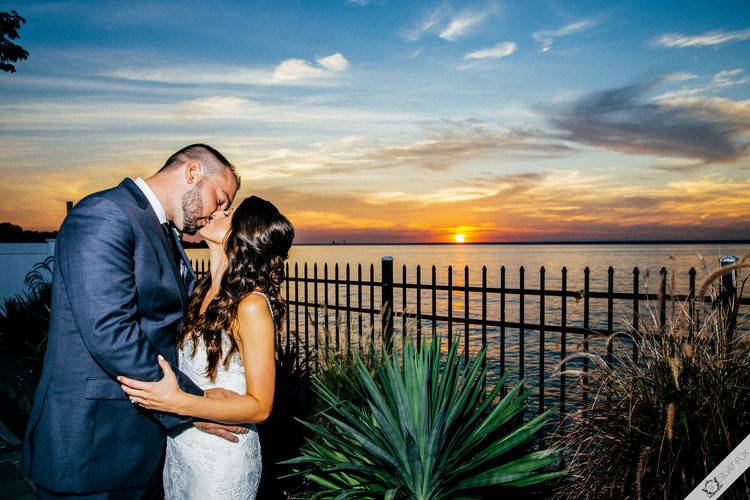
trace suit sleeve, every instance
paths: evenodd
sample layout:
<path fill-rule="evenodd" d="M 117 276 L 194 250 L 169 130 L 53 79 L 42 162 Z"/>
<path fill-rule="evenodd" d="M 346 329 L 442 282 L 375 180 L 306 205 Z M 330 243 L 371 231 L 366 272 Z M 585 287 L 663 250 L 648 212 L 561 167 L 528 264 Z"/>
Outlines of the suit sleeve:
<path fill-rule="evenodd" d="M 58 237 L 58 264 L 68 294 L 73 316 L 86 348 L 101 367 L 113 377 L 120 375 L 143 381 L 158 381 L 164 376 L 157 362 L 158 351 L 140 327 L 134 269 L 134 238 L 131 225 L 126 213 L 111 200 L 103 197 L 84 200 L 69 213 Z M 170 429 L 192 419 L 155 411 L 154 415 L 165 428 Z M 183 373 L 176 371 L 181 389 L 202 396 L 202 391 Z"/>

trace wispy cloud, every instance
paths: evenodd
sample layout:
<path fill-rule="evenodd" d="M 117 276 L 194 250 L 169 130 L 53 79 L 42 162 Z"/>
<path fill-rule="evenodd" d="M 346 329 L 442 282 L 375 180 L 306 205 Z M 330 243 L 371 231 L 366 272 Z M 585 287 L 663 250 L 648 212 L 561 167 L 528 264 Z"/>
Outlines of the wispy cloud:
<path fill-rule="evenodd" d="M 514 129 L 500 129 L 490 124 L 471 120 L 452 122 L 426 131 L 429 138 L 411 143 L 376 148 L 369 153 L 369 157 L 386 165 L 405 165 L 422 168 L 433 171 L 443 171 L 469 161 L 488 156 L 503 151 L 509 156 L 545 158 L 562 156 L 571 153 L 573 149 L 560 143 L 538 131 Z"/>
<path fill-rule="evenodd" d="M 417 48 L 410 52 L 407 56 L 408 59 L 415 59 L 420 56 L 423 52 L 423 49 L 421 48 Z"/>
<path fill-rule="evenodd" d="M 498 191 L 498 189 L 474 187 L 455 187 L 440 189 L 434 192 L 418 195 L 410 195 L 401 191 L 389 192 L 379 192 L 366 196 L 363 201 L 374 205 L 391 203 L 395 200 L 408 200 L 412 203 L 417 203 L 423 205 L 453 203 L 477 200 L 496 195 Z"/>
<path fill-rule="evenodd" d="M 734 69 L 721 71 L 712 76 L 709 81 L 701 84 L 696 83 L 691 86 L 687 86 L 661 94 L 657 99 L 664 100 L 696 96 L 696 95 L 713 93 L 750 82 L 750 77 L 744 75 L 744 70 L 739 67 Z M 667 83 L 686 81 L 702 80 L 697 75 L 689 75 L 689 77 L 676 78 L 675 75 L 669 75 L 661 80 Z"/>
<path fill-rule="evenodd" d="M 502 129 L 488 123 L 471 120 L 443 123 L 424 129 L 423 138 L 409 142 L 384 144 L 361 137 L 348 137 L 338 141 L 313 145 L 305 150 L 279 150 L 257 160 L 256 164 L 265 165 L 268 175 L 279 176 L 319 175 L 323 173 L 351 173 L 399 168 L 420 169 L 435 172 L 446 172 L 460 167 L 470 162 L 503 154 L 503 158 L 497 161 L 534 158 L 558 158 L 572 153 L 574 149 L 561 143 L 555 138 L 551 138 L 538 131 L 528 130 Z"/>
<path fill-rule="evenodd" d="M 175 66 L 144 68 L 128 68 L 107 72 L 103 76 L 128 80 L 188 85 L 204 85 L 221 84 L 258 86 L 279 85 L 323 85 L 330 82 L 336 75 L 345 71 L 349 66 L 348 60 L 339 52 L 331 55 L 318 58 L 314 63 L 301 59 L 292 58 L 282 61 L 274 68 L 208 65 L 204 66 Z"/>
<path fill-rule="evenodd" d="M 433 11 L 416 26 L 408 30 L 401 35 L 404 40 L 412 42 L 418 40 L 427 33 L 436 31 L 438 25 L 444 17 L 446 13 L 445 7 L 439 7 Z"/>
<path fill-rule="evenodd" d="M 676 33 L 670 33 L 661 35 L 652 41 L 656 44 L 663 47 L 676 48 L 697 47 L 719 45 L 729 42 L 746 40 L 750 39 L 750 28 L 736 31 L 726 31 L 716 30 L 697 35 L 687 35 Z"/>
<path fill-rule="evenodd" d="M 697 75 L 691 73 L 683 72 L 672 73 L 664 76 L 662 80 L 669 83 L 682 82 L 692 80 L 699 78 Z"/>
<path fill-rule="evenodd" d="M 739 101 L 734 101 L 726 98 L 718 97 L 687 97 L 683 98 L 665 99 L 657 102 L 666 107 L 678 107 L 690 109 L 691 113 L 706 120 L 715 120 L 719 123 L 723 121 L 730 121 L 735 124 L 738 135 L 750 135 L 750 99 Z"/>
<path fill-rule="evenodd" d="M 407 41 L 416 41 L 428 33 L 432 33 L 445 40 L 453 42 L 469 34 L 496 11 L 494 3 L 483 9 L 475 8 L 466 8 L 456 12 L 444 5 L 437 8 L 431 12 L 415 27 L 405 32 L 401 37 Z"/>
<path fill-rule="evenodd" d="M 347 59 L 340 53 L 336 53 L 330 56 L 322 57 L 317 59 L 318 64 L 324 68 L 329 71 L 336 72 L 340 72 L 345 70 L 349 67 L 349 63 Z"/>
<path fill-rule="evenodd" d="M 466 9 L 460 12 L 449 20 L 448 24 L 439 32 L 439 37 L 449 41 L 454 41 L 464 36 L 474 27 L 483 21 L 487 16 L 489 12 L 474 11 Z"/>
<path fill-rule="evenodd" d="M 517 196 L 541 184 L 550 172 L 529 172 L 520 174 L 507 174 L 484 176 L 480 178 L 456 181 L 453 185 L 435 190 L 422 193 L 409 193 L 402 191 L 383 191 L 370 193 L 363 198 L 364 202 L 373 205 L 383 205 L 396 203 L 425 205 L 440 204 L 452 204 L 475 201 L 497 196 L 503 193 L 513 193 L 513 196 Z"/>
<path fill-rule="evenodd" d="M 291 59 L 284 61 L 277 66 L 272 75 L 271 82 L 279 84 L 300 81 L 318 80 L 343 71 L 348 68 L 349 64 L 346 58 L 338 53 L 329 56 L 318 58 L 316 67 L 304 60 L 298 59 Z"/>
<path fill-rule="evenodd" d="M 73 131 L 94 130 L 98 133 L 127 131 L 136 129 L 170 131 L 195 122 L 206 124 L 243 127 L 253 124 L 305 124 L 316 123 L 315 129 L 320 130 L 327 127 L 350 129 L 364 123 L 371 125 L 402 124 L 406 121 L 425 119 L 421 114 L 407 112 L 391 112 L 383 110 L 353 107 L 301 104 L 297 102 L 278 102 L 252 101 L 243 97 L 223 95 L 168 102 L 123 102 L 95 99 L 77 100 L 63 99 L 52 101 L 4 104 L 0 105 L 0 132 L 5 133 L 39 132 L 64 133 Z"/>
<path fill-rule="evenodd" d="M 618 176 L 595 175 L 579 169 L 547 169 L 542 171 L 503 174 L 486 172 L 473 178 L 457 180 L 432 189 L 420 183 L 404 187 L 398 179 L 384 187 L 325 194 L 289 188 L 287 183 L 262 189 L 259 194 L 277 203 L 300 230 L 300 241 L 328 241 L 345 239 L 349 241 L 452 241 L 455 233 L 465 233 L 470 241 L 535 241 L 544 240 L 653 238 L 655 233 L 665 238 L 685 239 L 685 234 L 709 238 L 741 237 L 750 234 L 750 209 L 744 193 L 750 188 L 750 179 L 740 180 L 713 174 L 676 181 L 673 172 L 669 181 L 657 186 L 622 182 Z M 428 210 L 430 206 L 450 206 L 450 210 Z"/>
<path fill-rule="evenodd" d="M 396 222 L 374 217 L 371 218 L 343 213 L 339 211 L 305 210 L 301 210 L 290 213 L 295 225 L 313 226 L 330 226 L 332 225 L 338 229 L 361 228 L 388 228 L 396 226 Z"/>
<path fill-rule="evenodd" d="M 464 55 L 464 59 L 497 59 L 509 56 L 517 51 L 517 45 L 513 42 L 501 42 L 495 46 L 470 52 Z"/>
<path fill-rule="evenodd" d="M 701 161 L 694 161 L 678 159 L 665 159 L 657 162 L 650 167 L 654 170 L 669 173 L 686 173 L 698 171 L 706 168 L 708 165 Z"/>
<path fill-rule="evenodd" d="M 676 181 L 673 171 L 667 176 L 671 181 L 658 185 L 619 182 L 618 176 L 593 175 L 577 170 L 550 169 L 540 172 L 507 176 L 500 175 L 475 179 L 476 184 L 499 189 L 497 194 L 470 203 L 475 211 L 486 214 L 486 219 L 527 228 L 534 227 L 533 233 L 550 237 L 556 234 L 567 240 L 572 233 L 579 238 L 602 238 L 608 235 L 619 237 L 650 237 L 655 233 L 683 239 L 685 229 L 690 229 L 690 234 L 719 234 L 728 227 L 747 232 L 750 226 L 743 218 L 750 215 L 750 209 L 742 190 L 750 185 L 750 179 L 738 180 L 727 176 L 707 174 L 698 178 L 686 178 Z M 481 223 L 484 219 L 474 217 L 471 222 Z M 501 188 L 505 183 L 509 188 Z M 510 232 L 516 238 L 515 231 Z"/>
<path fill-rule="evenodd" d="M 749 147 L 746 138 L 750 123 L 750 113 L 746 113 L 749 103 L 724 100 L 708 102 L 704 99 L 663 101 L 648 98 L 649 92 L 659 84 L 658 80 L 583 95 L 549 112 L 551 124 L 562 131 L 562 137 L 570 141 L 586 144 L 624 153 L 699 160 L 709 164 L 739 161 L 747 156 Z"/>
<path fill-rule="evenodd" d="M 253 164 L 263 168 L 263 177 L 291 177 L 299 179 L 303 176 L 317 179 L 324 175 L 346 174 L 347 179 L 354 179 L 356 175 L 371 174 L 389 169 L 404 169 L 414 173 L 421 169 L 430 172 L 449 172 L 459 169 L 468 163 L 493 158 L 496 164 L 505 163 L 520 159 L 539 159 L 560 158 L 571 154 L 575 149 L 538 131 L 526 130 L 501 129 L 491 124 L 472 120 L 444 123 L 423 130 L 424 137 L 410 142 L 384 144 L 362 137 L 346 137 L 336 141 L 312 144 L 305 148 L 275 150 L 253 158 Z"/>
<path fill-rule="evenodd" d="M 557 29 L 549 30 L 542 30 L 532 33 L 532 37 L 541 44 L 541 52 L 548 52 L 551 48 L 555 40 L 559 38 L 564 37 L 587 30 L 596 25 L 596 21 L 592 19 L 582 19 L 565 25 Z"/>
<path fill-rule="evenodd" d="M 249 100 L 244 98 L 229 96 L 211 96 L 213 97 L 201 98 L 184 101 L 177 106 L 177 114 L 182 118 L 192 119 L 193 118 L 220 117 L 225 119 L 235 117 L 245 117 L 251 114 L 255 114 L 257 106 Z"/>

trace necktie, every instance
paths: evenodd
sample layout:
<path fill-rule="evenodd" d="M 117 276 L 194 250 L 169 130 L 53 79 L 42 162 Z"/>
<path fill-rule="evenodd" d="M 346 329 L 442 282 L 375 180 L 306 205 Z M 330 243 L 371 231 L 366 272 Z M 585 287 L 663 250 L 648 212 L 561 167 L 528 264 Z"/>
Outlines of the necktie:
<path fill-rule="evenodd" d="M 162 227 L 169 242 L 172 253 L 172 256 L 175 262 L 179 267 L 182 280 L 186 286 L 186 271 L 185 266 L 180 253 L 177 246 L 176 236 L 168 221 L 162 224 Z"/>

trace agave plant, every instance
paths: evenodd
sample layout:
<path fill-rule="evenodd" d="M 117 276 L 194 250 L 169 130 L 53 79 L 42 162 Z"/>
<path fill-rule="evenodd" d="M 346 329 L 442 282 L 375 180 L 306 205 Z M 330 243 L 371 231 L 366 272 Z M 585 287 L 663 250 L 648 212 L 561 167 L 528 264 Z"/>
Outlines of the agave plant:
<path fill-rule="evenodd" d="M 495 405 L 496 398 L 508 378 L 503 376 L 489 392 L 483 389 L 488 370 L 483 364 L 484 348 L 468 364 L 458 354 L 458 340 L 451 345 L 443 363 L 439 342 L 434 340 L 416 349 L 409 341 L 402 346 L 403 368 L 399 359 L 399 349 L 381 358 L 383 363 L 374 363 L 374 377 L 358 353 L 354 353 L 355 375 L 346 382 L 352 386 L 349 392 L 362 394 L 363 402 L 359 404 L 341 398 L 317 377 L 312 377 L 315 390 L 328 406 L 323 415 L 330 425 L 301 422 L 316 435 L 300 449 L 300 456 L 283 462 L 295 466 L 295 472 L 287 476 L 303 475 L 320 489 L 312 498 L 392 498 L 437 499 L 467 497 L 491 486 L 523 487 L 561 476 L 565 471 L 543 471 L 560 460 L 556 449 L 544 449 L 507 460 L 509 453 L 532 438 L 544 425 L 553 408 L 508 431 L 507 424 L 525 409 L 528 394 L 521 380 Z"/>
<path fill-rule="evenodd" d="M 364 365 L 371 376 L 376 374 L 376 365 L 382 365 L 385 354 L 383 349 L 396 347 L 391 339 L 389 348 L 384 339 L 380 344 L 366 341 L 372 333 L 364 334 L 355 349 L 345 344 L 343 349 L 336 350 L 329 347 L 334 345 L 333 332 L 331 328 L 320 328 L 316 352 L 316 365 L 315 376 L 318 384 L 322 385 L 339 400 L 345 400 L 357 405 L 365 404 L 366 395 L 359 384 L 351 382 L 357 378 L 357 364 L 352 352 L 358 352 L 360 362 Z M 316 416 L 328 409 L 328 400 L 318 397 L 316 401 Z M 336 313 L 335 318 L 340 330 L 344 330 L 342 315 Z M 315 422 L 329 429 L 330 423 L 326 419 L 316 418 Z M 374 336 L 381 337 L 378 331 Z"/>

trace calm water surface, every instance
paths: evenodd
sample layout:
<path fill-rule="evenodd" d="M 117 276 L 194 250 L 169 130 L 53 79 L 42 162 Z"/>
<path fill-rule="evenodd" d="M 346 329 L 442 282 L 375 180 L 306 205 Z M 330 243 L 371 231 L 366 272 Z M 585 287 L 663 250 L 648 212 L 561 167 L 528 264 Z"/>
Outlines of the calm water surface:
<path fill-rule="evenodd" d="M 329 280 L 334 278 L 337 264 L 339 279 L 344 280 L 348 263 L 350 279 L 356 280 L 360 264 L 363 280 L 373 279 L 380 281 L 382 256 L 392 256 L 394 261 L 394 282 L 402 284 L 404 265 L 408 284 L 416 282 L 417 265 L 421 267 L 421 284 L 430 285 L 434 264 L 437 284 L 447 284 L 450 265 L 453 285 L 462 286 L 465 281 L 465 266 L 469 269 L 469 285 L 482 286 L 482 267 L 487 266 L 487 286 L 499 288 L 501 265 L 506 269 L 506 287 L 519 288 L 524 267 L 524 289 L 540 289 L 540 268 L 545 268 L 545 290 L 560 290 L 563 266 L 567 269 L 567 289 L 575 291 L 583 289 L 584 269 L 590 268 L 590 291 L 607 292 L 607 268 L 614 267 L 614 292 L 633 292 L 633 269 L 638 266 L 640 292 L 658 293 L 660 268 L 667 268 L 670 286 L 680 293 L 687 293 L 690 267 L 696 268 L 698 286 L 704 273 L 701 257 L 709 268 L 717 268 L 720 255 L 742 256 L 750 252 L 750 245 L 686 244 L 656 245 L 596 245 L 302 245 L 293 247 L 289 259 L 289 275 L 303 277 L 306 263 L 308 278 L 313 279 L 315 263 L 321 280 L 327 263 Z M 505 329 L 505 342 L 499 327 L 488 327 L 486 331 L 490 371 L 495 380 L 504 366 L 513 382 L 524 375 L 537 396 L 540 373 L 545 377 L 545 403 L 555 402 L 560 390 L 560 379 L 552 375 L 561 358 L 562 348 L 569 354 L 582 348 L 582 335 L 569 333 L 564 341 L 558 333 L 545 332 L 543 339 L 538 330 Z M 368 343 L 372 325 L 369 314 L 341 313 L 342 325 L 336 330 L 335 311 L 328 314 L 329 344 L 343 347 L 350 344 L 355 348 Z M 468 309 L 470 318 L 482 318 L 482 293 L 470 293 L 468 304 L 462 291 L 454 291 L 450 313 L 457 318 L 451 325 L 454 338 L 464 339 L 464 325 L 461 321 Z M 339 305 L 345 307 L 348 296 L 351 306 L 368 307 L 371 299 L 368 286 L 362 287 L 361 299 L 356 285 L 350 286 L 348 295 L 345 284 L 338 285 Z M 298 331 L 303 343 L 306 334 L 311 346 L 315 341 L 312 321 L 305 322 L 304 306 L 297 311 L 293 305 L 290 311 L 290 331 Z M 606 328 L 607 320 L 606 299 L 590 299 L 590 324 L 591 328 Z M 631 301 L 615 301 L 614 331 L 625 331 L 633 312 Z M 417 301 L 416 290 L 408 289 L 405 296 L 397 285 L 393 291 L 396 311 L 407 310 L 414 313 Z M 561 298 L 547 296 L 544 307 L 545 325 L 561 325 Z M 541 308 L 538 296 L 527 296 L 524 301 L 523 318 L 525 323 L 539 323 Z M 583 326 L 583 302 L 567 298 L 567 326 Z M 520 322 L 521 307 L 517 295 L 506 295 L 505 321 Z M 500 319 L 500 294 L 487 294 L 487 318 Z M 482 325 L 469 325 L 469 350 L 474 354 L 481 345 Z M 437 291 L 435 296 L 438 315 L 449 315 L 448 291 Z M 396 318 L 394 326 L 396 336 L 415 332 L 416 322 L 410 319 L 404 326 L 401 318 Z M 432 310 L 431 292 L 423 289 L 420 300 L 422 313 L 430 314 Z M 603 339 L 589 338 L 589 351 L 601 353 L 607 352 Z M 304 300 L 305 287 L 301 282 L 296 291 L 290 286 L 289 298 Z M 639 308 L 644 322 L 648 322 L 655 305 L 646 303 Z M 190 259 L 207 259 L 207 250 L 187 250 Z M 328 284 L 328 304 L 335 304 L 336 287 Z M 377 309 L 381 303 L 380 290 L 375 286 L 372 302 Z M 570 399 L 578 394 L 572 380 L 566 379 Z M 325 286 L 318 283 L 318 304 L 324 303 Z M 448 329 L 447 322 L 436 322 L 436 329 L 445 336 Z M 310 282 L 307 287 L 308 301 L 313 303 L 315 286 Z M 422 331 L 428 335 L 432 330 L 432 321 L 422 321 Z M 322 309 L 318 309 L 318 325 L 322 328 L 326 319 Z M 580 362 L 573 362 L 568 368 L 580 368 Z M 308 313 L 313 321 L 315 308 L 310 307 Z M 379 320 L 375 315 L 375 330 L 379 331 Z M 318 338 L 321 346 L 325 340 L 322 333 Z M 521 373 L 521 349 L 524 363 Z"/>
<path fill-rule="evenodd" d="M 643 272 L 648 270 L 654 282 L 661 267 L 677 271 L 678 286 L 687 286 L 687 273 L 691 266 L 701 270 L 701 256 L 714 268 L 720 255 L 742 256 L 750 251 L 750 245 L 727 245 L 705 244 L 701 245 L 367 245 L 302 245 L 293 247 L 289 256 L 290 275 L 294 276 L 294 264 L 298 263 L 299 275 L 303 274 L 304 263 L 308 263 L 308 274 L 312 276 L 314 262 L 318 264 L 319 277 L 323 275 L 323 264 L 327 263 L 332 277 L 335 264 L 339 265 L 340 276 L 344 276 L 346 263 L 351 265 L 351 277 L 356 278 L 357 264 L 363 264 L 363 277 L 369 277 L 369 266 L 373 263 L 375 280 L 379 280 L 382 256 L 394 257 L 394 273 L 396 281 L 400 281 L 402 266 L 406 266 L 408 279 L 413 282 L 417 265 L 421 265 L 422 283 L 427 282 L 434 264 L 438 283 L 447 283 L 448 266 L 453 266 L 453 284 L 464 284 L 464 266 L 470 266 L 470 284 L 481 284 L 481 268 L 486 265 L 488 284 L 499 283 L 499 267 L 506 266 L 506 286 L 516 286 L 519 281 L 519 268 L 524 267 L 526 284 L 538 285 L 540 267 L 545 267 L 547 283 L 559 284 L 562 267 L 567 267 L 569 288 L 582 285 L 584 268 L 588 266 L 591 271 L 591 288 L 606 287 L 608 266 L 615 268 L 615 283 L 632 286 L 633 268 L 637 266 Z M 187 252 L 191 258 L 208 259 L 207 249 L 191 250 Z"/>

